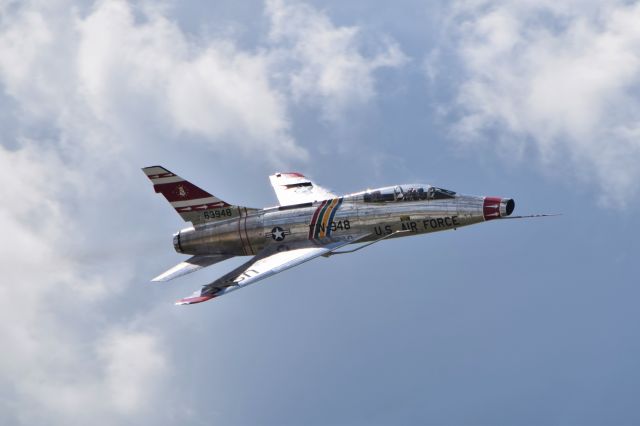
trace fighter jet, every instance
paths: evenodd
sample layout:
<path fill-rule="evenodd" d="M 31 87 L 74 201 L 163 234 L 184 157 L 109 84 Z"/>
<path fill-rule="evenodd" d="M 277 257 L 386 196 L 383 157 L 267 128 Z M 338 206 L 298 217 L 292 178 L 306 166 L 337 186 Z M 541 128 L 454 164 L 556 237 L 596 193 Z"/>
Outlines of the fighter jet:
<path fill-rule="evenodd" d="M 173 234 L 173 246 L 178 253 L 192 255 L 188 259 L 151 280 L 162 283 L 237 256 L 253 256 L 251 259 L 187 297 L 176 301 L 177 305 L 196 304 L 221 296 L 318 257 L 350 253 L 383 240 L 455 229 L 492 220 L 545 216 L 549 215 L 511 216 L 516 205 L 512 198 L 464 195 L 445 189 L 425 184 L 403 184 L 367 190 L 340 196 L 318 185 L 300 173 L 275 173 L 269 177 L 279 202 L 278 206 L 259 209 L 229 204 L 161 166 L 150 166 L 142 169 L 153 184 L 155 192 L 163 195 L 181 217 L 193 225 Z M 342 249 L 351 244 L 357 245 L 350 249 Z"/>

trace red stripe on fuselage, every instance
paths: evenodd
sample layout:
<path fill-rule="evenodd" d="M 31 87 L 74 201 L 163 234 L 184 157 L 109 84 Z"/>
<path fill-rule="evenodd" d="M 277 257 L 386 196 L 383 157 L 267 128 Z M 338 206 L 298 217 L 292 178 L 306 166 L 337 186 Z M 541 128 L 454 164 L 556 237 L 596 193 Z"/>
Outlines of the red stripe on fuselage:
<path fill-rule="evenodd" d="M 320 212 L 328 200 L 325 200 L 320 204 L 314 213 L 311 220 L 309 227 L 310 227 L 308 237 L 309 239 L 313 239 L 315 230 L 316 224 L 317 219 Z"/>

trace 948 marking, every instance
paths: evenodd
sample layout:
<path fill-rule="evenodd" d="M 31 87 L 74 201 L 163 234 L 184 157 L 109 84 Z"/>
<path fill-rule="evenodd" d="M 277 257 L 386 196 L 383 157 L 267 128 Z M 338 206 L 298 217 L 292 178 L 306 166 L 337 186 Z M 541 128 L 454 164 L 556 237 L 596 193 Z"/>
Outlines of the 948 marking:
<path fill-rule="evenodd" d="M 330 229 L 332 232 L 338 230 L 348 230 L 351 228 L 349 220 L 345 219 L 346 220 L 332 221 L 326 225 L 320 224 L 316 225 L 312 224 L 309 226 L 312 231 L 319 230 L 322 232 L 325 232 Z"/>
<path fill-rule="evenodd" d="M 350 229 L 350 224 L 349 220 L 340 220 L 338 221 L 333 221 L 330 223 L 330 227 L 332 231 L 341 230 L 345 229 L 346 230 Z"/>

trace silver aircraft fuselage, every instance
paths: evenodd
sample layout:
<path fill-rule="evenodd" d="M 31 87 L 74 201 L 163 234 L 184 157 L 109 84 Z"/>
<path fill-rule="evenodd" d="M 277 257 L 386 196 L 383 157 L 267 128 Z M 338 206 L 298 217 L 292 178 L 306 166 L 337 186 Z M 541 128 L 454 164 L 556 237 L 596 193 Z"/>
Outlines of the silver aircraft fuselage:
<path fill-rule="evenodd" d="M 511 216 L 515 205 L 512 198 L 469 196 L 429 185 L 415 184 L 389 186 L 340 196 L 318 185 L 299 172 L 276 173 L 268 176 L 280 205 L 262 209 L 251 208 L 228 203 L 161 166 L 151 166 L 143 168 L 156 193 L 160 193 L 183 219 L 193 225 L 174 234 L 173 243 L 177 252 L 192 256 L 152 279 L 153 282 L 166 282 L 237 256 L 253 256 L 247 261 L 202 287 L 191 295 L 176 301 L 177 305 L 188 305 L 200 303 L 234 291 L 316 258 L 353 252 L 386 239 L 454 229 L 494 219 L 499 219 L 549 216 L 545 215 Z M 356 248 L 343 250 L 349 244 L 357 244 Z"/>
<path fill-rule="evenodd" d="M 426 185 L 415 184 L 411 185 L 400 185 L 364 191 L 327 200 L 254 210 L 232 207 L 228 211 L 230 219 L 199 224 L 182 230 L 175 234 L 173 239 L 175 250 L 180 253 L 196 255 L 227 255 L 236 256 L 255 255 L 268 244 L 322 239 L 332 237 L 367 236 L 357 239 L 357 243 L 365 243 L 383 239 L 422 234 L 454 229 L 490 220 L 509 216 L 514 210 L 514 201 L 510 198 L 487 197 L 462 195 Z"/>

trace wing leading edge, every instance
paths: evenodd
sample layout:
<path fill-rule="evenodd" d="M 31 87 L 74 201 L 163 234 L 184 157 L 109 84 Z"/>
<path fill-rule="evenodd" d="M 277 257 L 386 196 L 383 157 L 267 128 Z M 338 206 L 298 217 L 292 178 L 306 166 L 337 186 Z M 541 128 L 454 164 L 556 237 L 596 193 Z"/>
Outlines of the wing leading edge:
<path fill-rule="evenodd" d="M 249 261 L 197 291 L 192 296 L 177 300 L 176 305 L 184 305 L 200 303 L 241 288 L 318 257 L 329 253 L 348 244 L 356 242 L 369 234 L 336 238 L 332 237 L 321 240 L 311 240 L 288 244 L 273 244 L 268 246 Z"/>

